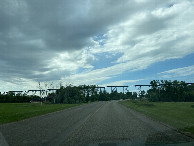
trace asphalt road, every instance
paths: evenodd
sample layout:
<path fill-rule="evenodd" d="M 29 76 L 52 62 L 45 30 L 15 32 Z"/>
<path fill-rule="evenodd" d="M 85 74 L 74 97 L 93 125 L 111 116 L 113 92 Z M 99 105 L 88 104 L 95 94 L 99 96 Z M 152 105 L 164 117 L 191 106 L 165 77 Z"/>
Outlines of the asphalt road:
<path fill-rule="evenodd" d="M 183 143 L 187 145 L 193 145 L 193 139 L 181 134 L 170 128 L 139 113 L 125 107 L 121 105 L 116 101 L 109 101 L 107 102 L 97 102 L 90 104 L 83 105 L 57 112 L 41 116 L 36 117 L 21 121 L 2 125 L 0 127 L 0 145 L 20 146 L 25 145 L 51 145 L 49 146 L 58 145 L 62 145 L 66 146 L 71 145 L 81 146 L 82 145 L 95 146 L 99 145 L 101 146 L 108 145 L 106 146 L 135 145 L 155 144 L 178 143 Z"/>

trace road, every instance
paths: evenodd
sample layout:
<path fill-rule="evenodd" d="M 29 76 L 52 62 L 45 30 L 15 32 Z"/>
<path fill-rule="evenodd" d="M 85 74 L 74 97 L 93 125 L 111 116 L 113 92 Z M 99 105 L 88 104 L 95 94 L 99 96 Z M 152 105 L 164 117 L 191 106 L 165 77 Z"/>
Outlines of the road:
<path fill-rule="evenodd" d="M 156 143 L 173 143 L 182 142 L 193 145 L 189 142 L 193 141 L 193 139 L 181 134 L 170 128 L 141 114 L 137 112 L 127 108 L 120 104 L 116 101 L 108 101 L 106 102 L 97 102 L 83 105 L 57 112 L 24 120 L 22 121 L 5 124 L 0 126 L 0 145 L 20 146 L 25 145 L 33 146 L 36 145 L 51 145 L 49 146 L 58 145 L 62 145 L 66 146 L 71 145 L 86 145 L 90 146 L 105 145 L 111 146 L 122 145 L 140 145 Z"/>

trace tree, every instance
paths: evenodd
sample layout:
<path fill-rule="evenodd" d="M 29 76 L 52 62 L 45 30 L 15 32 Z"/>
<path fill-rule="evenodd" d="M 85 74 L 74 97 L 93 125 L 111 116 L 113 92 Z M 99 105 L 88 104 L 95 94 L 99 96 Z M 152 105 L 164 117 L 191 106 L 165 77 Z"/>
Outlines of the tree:
<path fill-rule="evenodd" d="M 143 90 L 142 90 L 139 95 L 140 100 L 145 97 L 145 93 L 147 93 Z"/>
<path fill-rule="evenodd" d="M 137 99 L 137 92 L 133 92 L 132 96 L 132 100 Z"/>

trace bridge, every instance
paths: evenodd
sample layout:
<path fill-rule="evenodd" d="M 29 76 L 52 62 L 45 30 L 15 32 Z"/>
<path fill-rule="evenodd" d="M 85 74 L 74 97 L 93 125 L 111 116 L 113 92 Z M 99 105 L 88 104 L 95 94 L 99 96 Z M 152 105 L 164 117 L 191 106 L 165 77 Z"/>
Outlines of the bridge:
<path fill-rule="evenodd" d="M 127 90 L 128 86 L 106 86 L 111 88 L 111 93 L 118 90 L 116 89 L 118 88 L 123 88 L 123 93 L 124 95 L 124 90 Z"/>

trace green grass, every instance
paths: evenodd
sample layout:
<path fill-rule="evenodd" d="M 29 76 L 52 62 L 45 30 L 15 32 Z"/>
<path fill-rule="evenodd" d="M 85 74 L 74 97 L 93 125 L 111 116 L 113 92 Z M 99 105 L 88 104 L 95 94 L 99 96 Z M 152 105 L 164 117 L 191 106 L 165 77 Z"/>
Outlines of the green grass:
<path fill-rule="evenodd" d="M 121 104 L 125 105 L 125 106 L 135 110 L 144 114 L 151 117 L 152 118 L 160 121 L 167 124 L 184 132 L 186 132 L 190 133 L 194 135 L 194 102 L 157 102 L 139 101 L 122 101 Z"/>
<path fill-rule="evenodd" d="M 0 103 L 0 124 L 4 124 L 5 123 L 17 121 L 25 119 L 32 117 L 49 113 L 56 111 L 62 110 L 68 108 L 78 105 L 80 104 L 42 104 L 42 105 L 39 103 Z"/>

